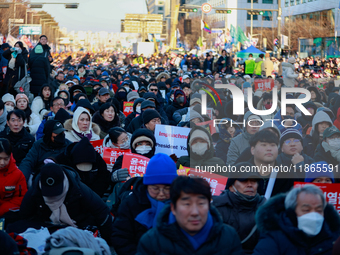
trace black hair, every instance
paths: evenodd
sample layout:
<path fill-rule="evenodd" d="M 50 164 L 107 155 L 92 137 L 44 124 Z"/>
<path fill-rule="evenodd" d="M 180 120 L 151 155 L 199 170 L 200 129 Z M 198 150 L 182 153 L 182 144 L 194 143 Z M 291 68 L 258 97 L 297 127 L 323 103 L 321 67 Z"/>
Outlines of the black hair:
<path fill-rule="evenodd" d="M 9 141 L 5 138 L 0 138 L 0 153 L 5 152 L 6 154 L 10 156 L 12 153 L 12 147 Z"/>
<path fill-rule="evenodd" d="M 27 121 L 27 123 L 29 123 L 31 119 L 31 117 L 30 117 L 32 113 L 32 111 L 29 105 L 29 103 L 27 103 L 27 106 L 25 110 L 21 110 L 25 113 L 25 118 Z M 13 109 L 18 109 L 17 106 Z"/>
<path fill-rule="evenodd" d="M 51 100 L 51 108 L 53 106 L 54 102 L 55 101 L 61 99 L 65 102 L 63 103 L 66 104 L 66 103 L 65 99 L 60 97 L 61 96 L 58 96 L 54 98 Z"/>
<path fill-rule="evenodd" d="M 282 86 L 284 86 L 284 82 L 282 78 L 276 78 L 275 80 L 279 82 L 281 85 Z"/>
<path fill-rule="evenodd" d="M 264 57 L 264 54 L 260 54 L 259 57 L 262 58 Z"/>
<path fill-rule="evenodd" d="M 26 119 L 25 112 L 19 109 L 15 109 L 17 110 L 10 111 L 7 115 L 7 121 L 9 121 L 11 117 L 12 114 L 16 115 L 19 118 L 23 120 L 24 123 Z"/>
<path fill-rule="evenodd" d="M 117 143 L 118 139 L 119 136 L 123 133 L 127 133 L 123 128 L 119 127 L 114 127 L 110 129 L 108 133 L 109 135 L 110 136 L 106 139 L 105 143 L 110 139 L 112 143 Z"/>
<path fill-rule="evenodd" d="M 250 56 L 253 57 L 253 54 L 251 53 L 247 56 L 250 57 Z"/>
<path fill-rule="evenodd" d="M 39 38 L 39 40 L 44 37 L 47 39 L 48 39 L 46 35 L 41 35 Z"/>
<path fill-rule="evenodd" d="M 115 111 L 115 115 L 119 114 L 118 113 L 116 107 L 113 103 L 105 103 L 100 107 L 99 112 L 101 115 L 102 115 L 105 110 L 111 108 L 109 107 L 113 107 L 114 111 Z"/>
<path fill-rule="evenodd" d="M 258 132 L 250 139 L 249 144 L 250 142 L 250 147 L 255 147 L 258 142 L 275 143 L 278 147 L 279 143 L 279 137 L 278 137 L 272 132 L 268 130 L 265 129 Z"/>
<path fill-rule="evenodd" d="M 24 47 L 22 42 L 21 41 L 18 41 L 14 44 L 16 45 L 17 43 L 22 50 Z"/>
<path fill-rule="evenodd" d="M 209 183 L 205 180 L 202 178 L 196 177 L 198 178 L 194 178 L 186 176 L 178 176 L 172 183 L 170 187 L 170 198 L 171 202 L 176 209 L 176 203 L 177 201 L 180 197 L 182 192 L 186 193 L 187 194 L 198 194 L 202 195 L 208 199 L 209 205 L 212 197 Z"/>

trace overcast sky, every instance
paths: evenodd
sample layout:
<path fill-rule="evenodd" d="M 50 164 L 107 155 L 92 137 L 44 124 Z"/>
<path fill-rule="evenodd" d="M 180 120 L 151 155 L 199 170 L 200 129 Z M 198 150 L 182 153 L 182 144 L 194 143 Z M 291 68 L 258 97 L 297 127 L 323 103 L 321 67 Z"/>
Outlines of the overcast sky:
<path fill-rule="evenodd" d="M 69 32 L 73 30 L 78 31 L 86 31 L 90 30 L 94 32 L 102 31 L 113 32 L 120 32 L 120 20 L 124 18 L 126 13 L 139 13 L 146 14 L 147 12 L 145 0 L 32 0 L 31 3 L 46 2 L 75 3 L 79 3 L 78 9 L 65 9 L 63 4 L 45 4 L 42 9 L 36 9 L 37 11 L 44 10 L 53 16 L 61 28 L 66 27 Z"/>

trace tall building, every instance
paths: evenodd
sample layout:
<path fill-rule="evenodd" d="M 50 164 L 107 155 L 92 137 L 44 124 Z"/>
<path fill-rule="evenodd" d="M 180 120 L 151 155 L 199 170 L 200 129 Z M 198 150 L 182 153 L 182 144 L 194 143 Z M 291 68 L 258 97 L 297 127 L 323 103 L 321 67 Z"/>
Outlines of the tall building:
<path fill-rule="evenodd" d="M 149 13 L 152 14 L 160 14 L 164 15 L 165 1 L 166 0 L 149 0 L 147 1 L 148 9 Z"/>

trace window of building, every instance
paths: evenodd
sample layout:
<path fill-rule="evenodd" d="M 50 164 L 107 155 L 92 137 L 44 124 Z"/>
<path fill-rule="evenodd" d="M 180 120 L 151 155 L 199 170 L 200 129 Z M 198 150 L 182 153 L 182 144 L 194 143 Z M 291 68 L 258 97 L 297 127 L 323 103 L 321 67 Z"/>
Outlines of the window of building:
<path fill-rule="evenodd" d="M 296 0 L 296 5 L 299 5 L 301 1 L 302 0 Z"/>
<path fill-rule="evenodd" d="M 159 5 L 164 5 L 164 2 L 163 1 L 159 1 L 158 4 Z"/>
<path fill-rule="evenodd" d="M 272 21 L 273 20 L 273 16 L 271 11 L 265 11 L 262 17 L 262 20 L 265 21 Z"/>
<path fill-rule="evenodd" d="M 289 0 L 285 0 L 285 7 L 288 7 L 289 5 Z"/>
<path fill-rule="evenodd" d="M 159 12 L 160 11 L 163 11 L 164 8 L 162 7 L 158 7 Z"/>
<path fill-rule="evenodd" d="M 262 3 L 265 4 L 273 4 L 273 0 L 262 0 Z"/>
<path fill-rule="evenodd" d="M 312 2 L 314 0 L 308 0 L 308 2 Z"/>
<path fill-rule="evenodd" d="M 294 6 L 295 4 L 295 0 L 290 0 L 290 6 Z"/>
<path fill-rule="evenodd" d="M 258 15 L 253 15 L 253 20 L 258 20 Z M 251 20 L 251 15 L 247 14 L 247 20 Z"/>
<path fill-rule="evenodd" d="M 253 0 L 253 3 L 258 3 L 258 0 Z M 251 0 L 247 0 L 248 3 L 251 3 Z"/>
<path fill-rule="evenodd" d="M 302 0 L 302 3 L 306 3 L 306 0 Z"/>

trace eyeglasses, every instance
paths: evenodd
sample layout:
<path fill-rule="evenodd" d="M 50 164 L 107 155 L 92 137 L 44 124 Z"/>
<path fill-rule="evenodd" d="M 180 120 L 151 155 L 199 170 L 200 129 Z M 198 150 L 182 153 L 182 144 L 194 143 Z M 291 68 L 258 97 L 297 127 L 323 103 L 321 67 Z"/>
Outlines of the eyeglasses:
<path fill-rule="evenodd" d="M 289 140 L 291 139 L 287 140 L 286 139 L 285 144 L 288 145 L 291 143 L 294 144 L 292 143 L 296 144 L 300 142 L 300 140 L 299 139 Z"/>
<path fill-rule="evenodd" d="M 156 186 L 148 186 L 150 187 L 150 191 L 155 194 L 159 194 L 162 190 L 163 194 L 167 195 L 170 194 L 170 188 L 169 186 L 162 188 L 160 188 Z"/>
<path fill-rule="evenodd" d="M 159 90 L 157 89 L 150 89 L 151 92 L 157 92 Z"/>

